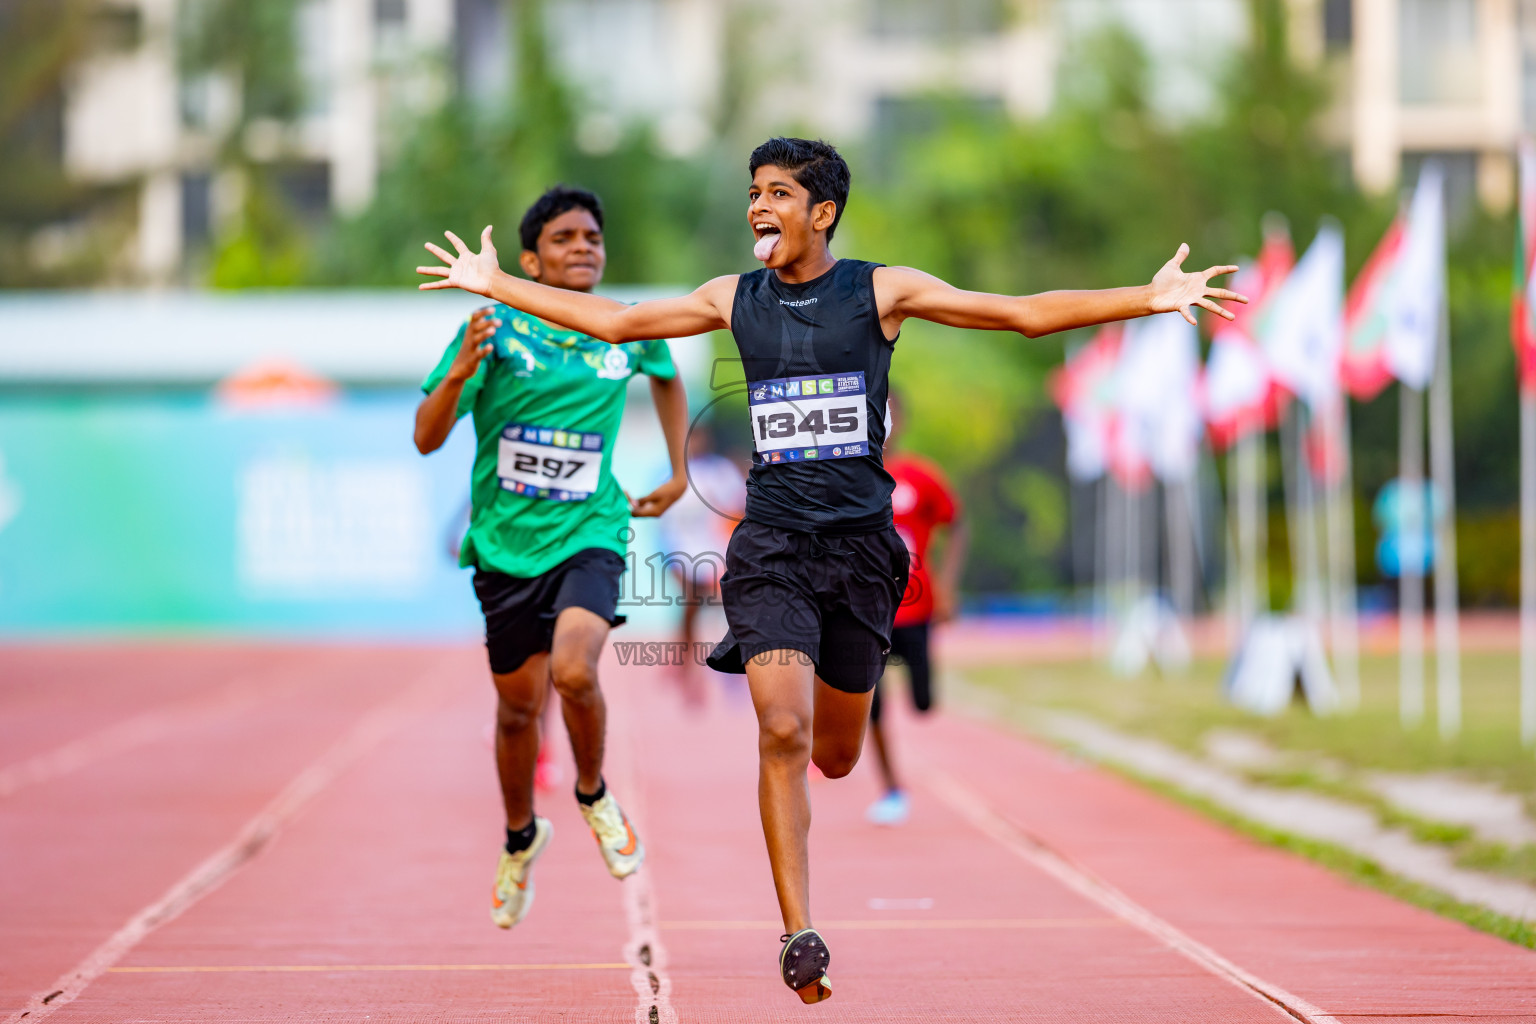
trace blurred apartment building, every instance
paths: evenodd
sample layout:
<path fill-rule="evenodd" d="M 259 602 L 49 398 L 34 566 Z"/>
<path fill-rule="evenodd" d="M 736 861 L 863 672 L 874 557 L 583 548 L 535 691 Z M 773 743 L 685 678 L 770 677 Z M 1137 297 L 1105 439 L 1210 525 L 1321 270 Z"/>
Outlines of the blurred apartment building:
<path fill-rule="evenodd" d="M 625 126 L 643 119 L 667 152 L 688 156 L 722 133 L 802 128 L 842 140 L 905 128 L 935 91 L 955 93 L 1021 120 L 1049 111 L 1059 65 L 1075 39 L 1116 22 L 1141 39 L 1152 61 L 1154 105 L 1171 119 L 1197 114 L 1212 102 L 1222 55 L 1241 45 L 1248 31 L 1249 0 L 784 0 L 770 9 L 741 0 L 544 0 L 547 40 L 556 65 L 583 101 L 577 143 L 597 154 L 616 145 Z M 473 102 L 495 103 L 508 96 L 516 57 L 514 0 L 301 0 L 295 25 L 302 112 L 284 121 L 250 116 L 229 76 L 178 70 L 179 27 L 192 0 L 101 0 L 100 18 L 113 27 L 70 74 L 62 106 L 62 163 L 67 176 L 88 183 L 136 183 L 138 228 L 131 258 L 143 280 L 170 280 L 240 203 L 242 181 L 226 159 L 231 144 L 253 160 L 280 165 L 285 194 L 302 215 L 314 219 L 367 206 L 392 135 L 410 111 L 445 99 L 456 83 Z M 1448 158 L 1454 178 L 1490 208 L 1505 208 L 1513 198 L 1513 152 L 1518 135 L 1536 122 L 1536 0 L 1286 0 L 1295 59 L 1325 69 L 1335 82 L 1338 103 L 1323 126 L 1330 140 L 1348 153 L 1358 183 L 1376 193 L 1394 188 L 1406 164 L 1430 153 Z"/>

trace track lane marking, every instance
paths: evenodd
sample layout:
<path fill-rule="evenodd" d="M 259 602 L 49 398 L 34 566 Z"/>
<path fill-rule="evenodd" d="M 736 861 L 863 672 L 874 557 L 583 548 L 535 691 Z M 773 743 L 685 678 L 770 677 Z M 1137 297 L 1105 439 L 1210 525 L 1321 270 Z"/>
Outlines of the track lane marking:
<path fill-rule="evenodd" d="M 143 908 L 91 953 L 42 992 L 36 993 L 24 1008 L 7 1016 L 5 1024 L 35 1023 L 76 999 L 95 979 L 105 973 L 155 930 L 178 917 L 256 857 L 307 805 L 361 757 L 416 715 L 450 691 L 452 675 L 438 667 L 366 714 L 330 748 L 292 779 L 285 788 L 241 829 L 234 839 L 187 873 L 155 902 Z"/>
<path fill-rule="evenodd" d="M 1085 919 L 866 919 L 820 921 L 817 929 L 856 930 L 1007 930 L 1123 927 L 1125 922 L 1118 918 L 1091 918 Z M 758 930 L 780 928 L 783 922 L 766 920 L 702 920 L 698 921 L 661 921 L 658 926 L 663 930 L 729 931 L 734 930 Z"/>
<path fill-rule="evenodd" d="M 622 895 L 629 934 L 622 953 L 631 968 L 631 984 L 636 995 L 635 1024 L 678 1024 L 678 1016 L 671 1002 L 672 982 L 667 972 L 668 954 L 659 936 L 654 888 L 651 883 L 649 863 L 622 881 Z M 610 696 L 608 765 L 624 797 L 623 804 L 629 817 L 644 824 L 647 820 L 645 795 L 637 772 L 632 710 L 626 689 L 618 688 L 623 695 L 616 701 Z M 647 862 L 654 855 L 648 847 Z"/>
<path fill-rule="evenodd" d="M 104 973 L 117 974 L 243 973 L 335 973 L 358 972 L 431 972 L 625 970 L 632 969 L 628 962 L 606 963 L 492 964 L 388 964 L 380 965 L 358 964 L 310 965 L 187 965 L 113 966 Z"/>
<path fill-rule="evenodd" d="M 1287 1019 L 1305 1024 L 1341 1024 L 1338 1020 L 1308 1001 L 1249 972 L 1145 908 L 1105 880 L 1050 847 L 1046 843 L 993 809 L 983 798 L 943 770 L 930 766 L 925 773 L 925 785 L 959 816 L 1010 851 L 1071 890 L 1142 931 L 1205 970 L 1253 996 Z"/>

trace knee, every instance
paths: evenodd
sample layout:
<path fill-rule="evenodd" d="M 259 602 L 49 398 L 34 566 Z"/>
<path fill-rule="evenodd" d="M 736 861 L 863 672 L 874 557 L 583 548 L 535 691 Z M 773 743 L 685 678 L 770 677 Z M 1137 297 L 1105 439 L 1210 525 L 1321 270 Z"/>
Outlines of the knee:
<path fill-rule="evenodd" d="M 594 700 L 598 696 L 597 666 L 581 655 L 557 656 L 551 658 L 550 668 L 552 683 L 563 700 L 581 703 Z"/>
<path fill-rule="evenodd" d="M 537 722 L 540 709 L 537 700 L 530 696 L 525 698 L 519 697 L 510 699 L 504 695 L 500 695 L 497 704 L 496 724 L 498 731 L 504 735 L 519 734 Z"/>
<path fill-rule="evenodd" d="M 812 759 L 816 766 L 827 779 L 836 779 L 844 777 L 851 773 L 859 758 L 859 749 L 848 750 L 828 747 L 818 747 L 813 753 Z"/>
<path fill-rule="evenodd" d="M 804 761 L 809 754 L 809 721 L 790 711 L 767 711 L 759 716 L 760 732 L 760 753 L 766 758 L 785 760 L 796 759 Z"/>

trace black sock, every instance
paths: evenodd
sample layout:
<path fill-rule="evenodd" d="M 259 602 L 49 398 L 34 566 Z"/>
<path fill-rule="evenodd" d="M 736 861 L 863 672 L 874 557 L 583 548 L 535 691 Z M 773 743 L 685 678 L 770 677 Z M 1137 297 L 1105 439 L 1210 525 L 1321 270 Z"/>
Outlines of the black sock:
<path fill-rule="evenodd" d="M 521 830 L 514 830 L 508 826 L 506 830 L 505 851 L 510 854 L 516 854 L 529 848 L 532 844 L 536 835 L 536 823 L 531 819 L 529 824 Z"/>
<path fill-rule="evenodd" d="M 594 804 L 606 794 L 606 784 L 604 779 L 600 778 L 599 787 L 597 791 L 590 795 L 584 794 L 580 791 L 578 783 L 575 793 L 576 798 L 580 804 L 590 806 Z"/>

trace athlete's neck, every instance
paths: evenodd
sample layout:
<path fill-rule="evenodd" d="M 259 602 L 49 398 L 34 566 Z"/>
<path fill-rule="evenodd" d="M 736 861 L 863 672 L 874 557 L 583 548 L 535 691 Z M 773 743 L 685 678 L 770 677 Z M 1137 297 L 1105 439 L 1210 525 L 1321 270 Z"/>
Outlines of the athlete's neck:
<path fill-rule="evenodd" d="M 798 284 L 813 280 L 829 271 L 837 261 L 827 246 L 822 246 L 775 271 L 779 280 L 785 283 Z"/>

